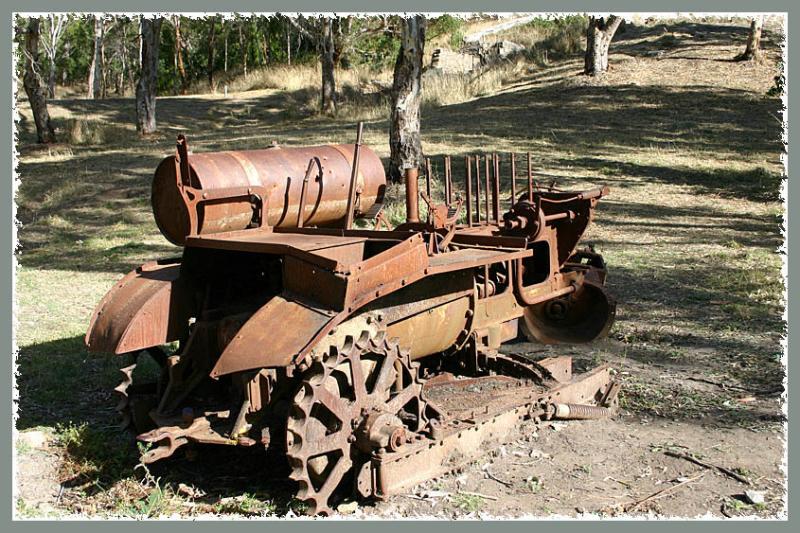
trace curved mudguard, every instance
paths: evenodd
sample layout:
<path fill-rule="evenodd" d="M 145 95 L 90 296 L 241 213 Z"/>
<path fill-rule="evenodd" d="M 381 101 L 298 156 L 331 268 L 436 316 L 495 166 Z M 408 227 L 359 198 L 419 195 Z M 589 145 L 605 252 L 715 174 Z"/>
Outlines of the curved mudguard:
<path fill-rule="evenodd" d="M 274 297 L 262 307 L 245 323 L 226 347 L 211 372 L 211 376 L 215 378 L 228 374 L 260 367 L 282 367 L 290 365 L 295 357 L 306 348 L 310 340 L 318 337 L 321 332 L 333 322 L 338 314 L 325 310 L 317 309 L 290 298 L 286 293 Z"/>
<path fill-rule="evenodd" d="M 270 300 L 248 319 L 222 353 L 211 373 L 214 378 L 240 371 L 269 367 L 285 367 L 302 360 L 334 327 L 353 316 L 354 312 L 375 300 L 420 280 L 428 274 L 429 263 L 424 239 L 417 234 L 370 258 L 350 266 L 351 275 L 342 276 L 299 258 L 286 256 L 284 263 L 284 292 Z"/>
<path fill-rule="evenodd" d="M 129 273 L 106 294 L 94 311 L 85 340 L 88 350 L 94 352 L 111 352 L 117 354 L 132 352 L 178 340 L 185 333 L 191 313 L 191 299 L 187 291 L 182 289 L 179 263 L 163 264 L 149 262 Z"/>

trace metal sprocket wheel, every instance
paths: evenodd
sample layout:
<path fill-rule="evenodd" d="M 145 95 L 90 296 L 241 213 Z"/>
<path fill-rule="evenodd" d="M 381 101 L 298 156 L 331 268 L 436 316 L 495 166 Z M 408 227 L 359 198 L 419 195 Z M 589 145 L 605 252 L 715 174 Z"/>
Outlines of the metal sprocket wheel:
<path fill-rule="evenodd" d="M 119 413 L 120 428 L 135 436 L 152 428 L 153 424 L 148 415 L 150 409 L 157 405 L 161 386 L 161 382 L 134 383 L 134 372 L 139 362 L 139 358 L 145 353 L 155 361 L 162 370 L 161 380 L 165 378 L 164 371 L 166 363 L 166 354 L 159 346 L 136 352 L 131 352 L 123 355 L 124 365 L 120 370 L 123 379 L 113 390 L 118 399 L 115 409 Z"/>
<path fill-rule="evenodd" d="M 290 477 L 299 483 L 297 499 L 306 503 L 309 515 L 330 515 L 338 502 L 354 493 L 357 474 L 380 445 L 366 437 L 378 417 L 401 422 L 392 435 L 392 445 L 401 445 L 404 438 L 418 432 L 426 425 L 424 403 L 421 397 L 422 386 L 406 352 L 380 332 L 374 336 L 364 331 L 359 339 L 347 338 L 343 346 L 331 348 L 322 359 L 313 363 L 306 373 L 296 393 L 287 421 L 287 454 L 292 471 Z"/>

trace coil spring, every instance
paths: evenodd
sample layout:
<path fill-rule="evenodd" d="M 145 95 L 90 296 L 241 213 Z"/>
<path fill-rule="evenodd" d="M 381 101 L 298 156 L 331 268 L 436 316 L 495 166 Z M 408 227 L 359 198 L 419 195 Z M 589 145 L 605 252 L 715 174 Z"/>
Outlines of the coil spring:
<path fill-rule="evenodd" d="M 570 404 L 554 404 L 552 407 L 552 417 L 567 420 L 582 420 L 599 419 L 608 417 L 612 414 L 609 408 L 590 405 L 568 403 Z M 559 407 L 568 409 L 568 414 L 559 413 Z"/>

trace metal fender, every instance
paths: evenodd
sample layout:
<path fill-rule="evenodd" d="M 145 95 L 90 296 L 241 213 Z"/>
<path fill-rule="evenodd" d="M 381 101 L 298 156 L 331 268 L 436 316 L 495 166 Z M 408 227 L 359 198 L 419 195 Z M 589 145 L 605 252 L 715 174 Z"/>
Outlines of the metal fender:
<path fill-rule="evenodd" d="M 310 340 L 315 339 L 332 327 L 339 317 L 329 310 L 317 309 L 293 299 L 287 294 L 281 294 L 272 298 L 245 323 L 224 350 L 211 372 L 211 376 L 215 378 L 232 373 L 263 367 L 284 367 L 290 365 L 295 357 L 304 351 Z"/>
<path fill-rule="evenodd" d="M 191 313 L 191 300 L 187 292 L 181 288 L 179 263 L 163 264 L 149 262 L 139 267 L 122 278 L 103 298 L 94 311 L 85 340 L 87 348 L 92 352 L 111 352 L 117 354 L 132 352 L 178 340 L 185 333 Z"/>

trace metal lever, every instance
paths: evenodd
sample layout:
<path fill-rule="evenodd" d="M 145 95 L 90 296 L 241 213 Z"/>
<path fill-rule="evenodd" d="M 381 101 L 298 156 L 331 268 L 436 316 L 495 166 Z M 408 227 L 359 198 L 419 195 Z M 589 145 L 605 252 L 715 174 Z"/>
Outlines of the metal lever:
<path fill-rule="evenodd" d="M 352 173 L 350 183 L 347 207 L 347 213 L 345 225 L 346 230 L 352 229 L 352 226 L 354 218 L 354 207 L 358 173 L 359 167 L 359 162 L 360 150 L 362 142 L 363 128 L 363 122 L 359 122 L 358 125 L 356 143 L 354 147 L 354 151 Z"/>

